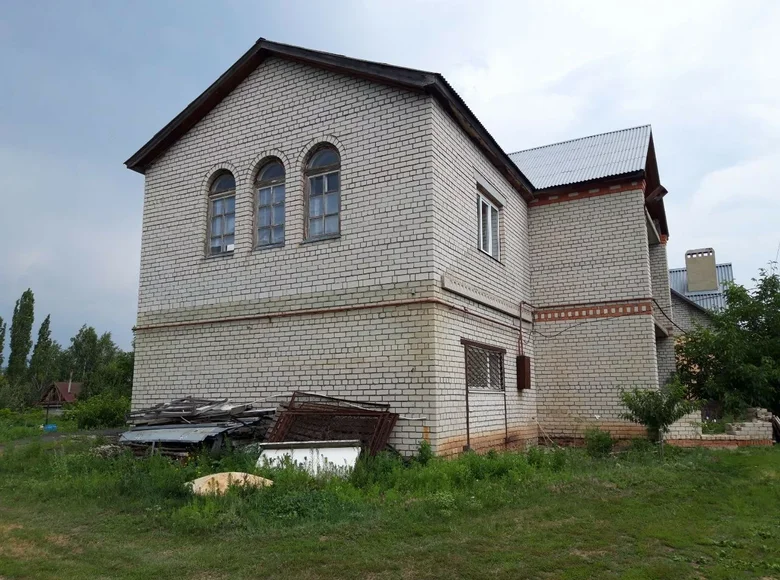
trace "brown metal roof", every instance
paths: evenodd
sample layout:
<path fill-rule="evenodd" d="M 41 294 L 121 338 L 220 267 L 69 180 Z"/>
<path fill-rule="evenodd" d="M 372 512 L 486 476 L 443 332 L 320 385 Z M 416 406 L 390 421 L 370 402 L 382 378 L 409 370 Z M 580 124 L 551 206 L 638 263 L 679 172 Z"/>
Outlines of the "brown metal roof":
<path fill-rule="evenodd" d="M 531 199 L 534 188 L 522 172 L 512 161 L 471 111 L 462 99 L 440 74 L 356 59 L 344 56 L 277 43 L 261 38 L 208 88 L 124 163 L 128 168 L 143 174 L 147 167 L 196 124 L 242 82 L 267 58 L 273 56 L 299 62 L 340 73 L 362 78 L 412 91 L 429 94 L 438 101 L 491 162 L 526 199 Z"/>
<path fill-rule="evenodd" d="M 83 383 L 63 381 L 64 382 L 52 382 L 46 390 L 41 400 L 45 400 L 49 393 L 53 389 L 57 391 L 59 397 L 59 401 L 69 403 L 74 402 L 81 391 Z"/>

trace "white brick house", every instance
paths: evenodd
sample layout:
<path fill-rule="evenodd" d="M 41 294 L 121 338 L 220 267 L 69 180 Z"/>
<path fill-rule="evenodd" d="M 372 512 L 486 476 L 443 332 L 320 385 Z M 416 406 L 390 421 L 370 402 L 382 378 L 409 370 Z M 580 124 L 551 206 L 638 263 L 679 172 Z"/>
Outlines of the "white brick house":
<path fill-rule="evenodd" d="M 441 75 L 372 63 L 260 40 L 208 89 L 127 161 L 127 166 L 146 175 L 133 401 L 134 408 L 190 394 L 252 401 L 298 389 L 386 402 L 403 415 L 390 441 L 404 453 L 413 452 L 424 438 L 440 453 L 532 444 L 540 437 L 581 438 L 584 426 L 597 423 L 621 435 L 638 431 L 619 419 L 618 391 L 634 385 L 655 388 L 673 366 L 670 332 L 671 303 L 665 245 L 668 234 L 650 128 L 642 127 L 507 156 Z"/>

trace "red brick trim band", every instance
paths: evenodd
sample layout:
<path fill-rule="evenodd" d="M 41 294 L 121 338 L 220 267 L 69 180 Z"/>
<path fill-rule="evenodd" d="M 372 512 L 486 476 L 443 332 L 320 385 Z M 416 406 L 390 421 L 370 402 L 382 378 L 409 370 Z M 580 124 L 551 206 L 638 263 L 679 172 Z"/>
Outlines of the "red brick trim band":
<path fill-rule="evenodd" d="M 583 305 L 558 308 L 537 309 L 534 314 L 534 322 L 558 322 L 568 320 L 576 320 L 596 318 L 608 318 L 639 315 L 652 315 L 652 301 L 647 300 L 620 303 Z"/>
<path fill-rule="evenodd" d="M 601 196 L 628 191 L 637 190 L 645 191 L 645 182 L 642 180 L 628 183 L 609 186 L 604 186 L 592 188 L 584 191 L 561 191 L 545 194 L 541 194 L 540 197 L 529 202 L 529 207 L 534 207 Z"/>

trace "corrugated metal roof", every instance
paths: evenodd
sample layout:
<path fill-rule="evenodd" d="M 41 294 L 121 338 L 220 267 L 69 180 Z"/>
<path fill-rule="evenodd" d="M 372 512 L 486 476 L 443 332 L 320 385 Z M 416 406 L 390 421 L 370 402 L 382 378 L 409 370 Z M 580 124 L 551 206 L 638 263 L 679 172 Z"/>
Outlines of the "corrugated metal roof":
<path fill-rule="evenodd" d="M 717 291 L 699 292 L 687 292 L 687 269 L 683 268 L 669 269 L 670 287 L 679 293 L 703 307 L 712 310 L 719 310 L 725 308 L 725 300 L 724 291 L 726 283 L 735 281 L 734 280 L 732 263 L 716 264 L 716 275 L 719 287 Z"/>
<path fill-rule="evenodd" d="M 651 134 L 651 125 L 642 126 L 586 137 L 512 153 L 508 156 L 537 189 L 543 189 L 629 173 L 645 169 Z"/>

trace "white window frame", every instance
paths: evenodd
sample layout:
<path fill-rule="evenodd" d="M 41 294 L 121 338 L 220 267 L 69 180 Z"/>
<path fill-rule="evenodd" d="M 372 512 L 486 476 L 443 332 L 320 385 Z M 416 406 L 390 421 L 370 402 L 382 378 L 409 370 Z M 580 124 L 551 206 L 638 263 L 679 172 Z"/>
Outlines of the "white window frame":
<path fill-rule="evenodd" d="M 494 203 L 480 191 L 478 191 L 477 202 L 478 213 L 477 217 L 478 225 L 478 248 L 484 253 L 501 262 L 500 226 L 501 224 L 501 208 Z M 483 225 L 482 214 L 484 204 L 489 208 L 487 248 L 484 247 Z M 492 217 L 492 212 L 496 213 L 495 226 Z M 493 232 L 494 226 L 499 231 Z M 496 248 L 494 248 L 494 239 Z"/>

